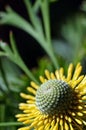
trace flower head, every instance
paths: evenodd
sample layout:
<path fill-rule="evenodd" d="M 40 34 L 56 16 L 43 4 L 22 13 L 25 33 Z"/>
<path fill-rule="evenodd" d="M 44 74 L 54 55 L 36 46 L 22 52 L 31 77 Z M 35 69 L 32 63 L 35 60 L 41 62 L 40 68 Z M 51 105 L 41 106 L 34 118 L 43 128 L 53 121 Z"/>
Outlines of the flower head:
<path fill-rule="evenodd" d="M 45 70 L 45 77 L 41 76 L 40 77 L 41 84 L 40 86 L 35 83 L 36 82 L 31 82 L 31 86 L 26 88 L 29 92 L 29 94 L 27 94 L 21 93 L 21 97 L 25 99 L 26 99 L 26 103 L 20 103 L 19 105 L 19 109 L 22 110 L 23 110 L 23 114 L 19 114 L 15 116 L 18 118 L 18 121 L 23 122 L 25 125 L 26 126 L 18 129 L 21 130 L 29 130 L 33 129 L 38 130 L 82 130 L 84 125 L 86 125 L 85 119 L 86 115 L 86 76 L 82 75 L 80 77 L 81 69 L 82 71 L 82 66 L 78 63 L 74 71 L 73 66 L 73 64 L 70 64 L 68 68 L 67 76 L 64 75 L 64 70 L 63 68 L 59 68 L 61 69 L 55 71 L 55 73 L 51 73 L 47 70 Z"/>

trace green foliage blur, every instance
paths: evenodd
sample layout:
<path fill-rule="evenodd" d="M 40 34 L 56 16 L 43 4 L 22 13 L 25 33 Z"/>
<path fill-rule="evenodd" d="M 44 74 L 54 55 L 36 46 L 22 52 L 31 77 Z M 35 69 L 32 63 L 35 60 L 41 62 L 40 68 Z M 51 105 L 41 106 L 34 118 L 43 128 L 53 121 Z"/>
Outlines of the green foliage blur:
<path fill-rule="evenodd" d="M 0 41 L 0 130 L 16 130 L 21 123 L 17 123 L 16 120 L 15 116 L 18 112 L 19 114 L 18 105 L 22 100 L 19 95 L 21 91 L 25 92 L 28 85 L 30 85 L 30 81 L 33 80 L 38 83 L 39 83 L 39 79 L 38 81 L 40 75 L 44 75 L 44 70 L 47 69 L 51 71 L 54 71 L 57 67 L 57 70 L 60 66 L 64 67 L 66 74 L 66 70 L 69 63 L 73 62 L 75 66 L 77 62 L 81 62 L 83 66 L 83 68 L 85 68 L 86 58 L 86 2 L 83 2 L 81 8 L 81 12 L 77 13 L 73 16 L 70 18 L 66 19 L 65 23 L 62 23 L 60 30 L 60 35 L 63 37 L 60 39 L 51 37 L 51 31 L 49 17 L 50 17 L 49 8 L 49 4 L 51 4 L 57 0 L 55 0 L 49 1 L 43 0 L 45 1 L 38 0 L 32 5 L 29 1 L 25 0 L 24 4 L 25 3 L 27 11 L 28 12 L 31 23 L 28 22 L 10 7 L 6 7 L 6 12 L 0 12 L 0 25 L 4 25 L 6 24 L 14 26 L 26 32 L 27 34 L 32 36 L 44 50 L 45 52 L 45 56 L 40 59 L 38 59 L 38 66 L 34 68 L 31 70 L 25 65 L 16 47 L 16 36 L 15 39 L 11 31 L 10 36 L 10 45 L 2 41 Z M 42 22 L 37 15 L 37 11 L 38 13 L 39 9 L 41 10 L 43 20 Z M 82 72 L 85 73 L 86 69 Z M 57 33 L 58 29 L 56 32 Z M 43 25 L 42 24 L 43 21 Z"/>

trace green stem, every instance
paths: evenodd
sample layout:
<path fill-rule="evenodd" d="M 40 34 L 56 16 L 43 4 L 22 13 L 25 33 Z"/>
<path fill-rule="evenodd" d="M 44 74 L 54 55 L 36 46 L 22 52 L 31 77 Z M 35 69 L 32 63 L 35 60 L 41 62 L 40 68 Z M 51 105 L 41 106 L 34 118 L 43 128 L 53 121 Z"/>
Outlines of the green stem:
<path fill-rule="evenodd" d="M 45 35 L 46 42 L 45 43 L 46 47 L 44 48 L 51 59 L 55 67 L 55 68 L 59 68 L 59 65 L 55 56 L 51 41 L 51 35 L 50 24 L 50 20 L 49 7 L 49 1 L 47 0 L 43 0 L 45 1 L 41 2 L 41 8 L 43 20 L 44 23 Z M 40 42 L 41 42 L 41 41 L 40 40 Z"/>
<path fill-rule="evenodd" d="M 48 44 L 52 43 L 51 42 L 51 36 L 50 32 L 51 34 L 50 29 L 50 19 L 49 15 L 50 17 L 49 10 L 49 1 L 47 0 L 43 0 L 45 1 L 41 2 L 41 8 L 42 14 L 44 25 L 45 32 L 47 43 Z"/>
<path fill-rule="evenodd" d="M 41 43 L 41 45 L 48 55 L 53 63 L 53 64 L 56 69 L 60 67 L 59 66 L 58 60 L 57 60 L 55 55 L 54 52 L 53 48 L 51 44 L 47 44 L 47 41 L 43 38 L 40 36 L 40 33 L 37 38 L 36 36 L 36 40 L 37 40 L 40 45 Z"/>
<path fill-rule="evenodd" d="M 50 51 L 48 48 L 48 52 L 47 52 L 53 63 L 55 68 L 57 68 L 55 69 L 59 68 L 59 64 L 54 53 L 53 49 L 52 47 Z M 52 52 L 52 53 L 51 54 L 51 52 Z"/>
<path fill-rule="evenodd" d="M 0 122 L 0 127 L 4 127 L 11 126 L 17 126 L 22 125 L 22 123 L 16 122 L 2 122 L 1 124 Z"/>
<path fill-rule="evenodd" d="M 42 0 L 36 0 L 36 1 L 34 4 L 33 9 L 36 13 L 38 11 L 41 1 Z"/>
<path fill-rule="evenodd" d="M 26 6 L 27 11 L 31 22 L 33 26 L 33 27 L 37 33 L 40 32 L 41 36 L 44 37 L 44 34 L 41 20 L 40 19 L 37 15 L 37 14 L 34 10 L 32 5 L 30 1 L 24 0 L 24 2 Z"/>

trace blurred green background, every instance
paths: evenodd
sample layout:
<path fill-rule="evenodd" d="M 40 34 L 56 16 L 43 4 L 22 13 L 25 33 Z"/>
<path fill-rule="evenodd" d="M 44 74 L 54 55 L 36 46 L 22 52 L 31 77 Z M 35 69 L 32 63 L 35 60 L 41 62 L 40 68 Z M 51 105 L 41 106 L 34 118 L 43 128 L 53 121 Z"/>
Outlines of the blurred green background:
<path fill-rule="evenodd" d="M 51 40 L 53 50 L 57 60 L 58 66 L 61 66 L 65 68 L 65 72 L 66 74 L 66 70 L 69 63 L 73 62 L 75 66 L 77 62 L 81 62 L 81 63 L 83 67 L 82 73 L 86 75 L 86 1 L 82 0 L 74 0 L 70 1 L 66 0 L 58 0 L 49 3 L 50 20 Z M 0 39 L 6 43 L 9 47 L 15 44 L 10 45 L 10 42 L 13 42 L 13 36 L 14 36 L 14 40 L 16 44 L 17 49 L 24 62 L 27 67 L 32 73 L 37 80 L 39 76 L 44 74 L 44 70 L 47 68 L 51 71 L 55 71 L 55 66 L 51 58 L 53 54 L 51 49 L 49 53 L 49 49 L 45 50 L 47 41 L 47 39 L 45 43 L 45 48 L 40 42 L 40 46 L 37 40 L 33 36 L 28 33 L 21 27 L 18 29 L 16 25 L 10 26 L 13 25 L 9 21 L 13 20 L 8 18 L 12 12 L 9 7 L 6 11 L 5 9 L 9 5 L 14 10 L 31 24 L 31 19 L 30 15 L 28 18 L 27 7 L 27 5 L 25 5 L 23 0 L 17 0 L 15 3 L 15 0 L 1 0 L 0 3 L 0 12 L 4 12 L 7 14 L 1 13 L 0 18 Z M 16 123 L 16 121 L 15 114 L 19 113 L 18 106 L 18 105 L 22 100 L 20 97 L 19 93 L 23 91 L 24 92 L 26 91 L 26 87 L 30 84 L 31 78 L 31 76 L 29 79 L 29 76 L 26 71 L 27 71 L 26 67 L 20 66 L 17 62 L 19 61 L 12 62 L 12 58 L 11 56 L 11 61 L 8 55 L 8 59 L 5 54 L 10 54 L 10 52 L 8 48 L 7 50 L 1 46 L 0 47 L 0 52 L 1 50 L 0 57 L 0 130 L 16 130 L 18 126 L 22 124 Z M 44 31 L 45 28 L 44 37 L 46 34 L 46 28 L 43 24 L 43 18 L 42 14 L 40 10 L 39 10 L 35 13 L 37 13 L 37 17 L 41 22 L 43 27 L 43 31 Z M 9 38 L 9 32 L 12 31 L 14 35 Z M 31 2 L 32 6 L 37 1 L 33 0 Z M 15 53 L 15 49 L 14 47 L 14 51 Z M 4 52 L 6 53 L 2 53 L 2 51 Z M 16 22 L 18 22 L 17 19 Z M 36 26 L 39 27 L 39 25 Z"/>

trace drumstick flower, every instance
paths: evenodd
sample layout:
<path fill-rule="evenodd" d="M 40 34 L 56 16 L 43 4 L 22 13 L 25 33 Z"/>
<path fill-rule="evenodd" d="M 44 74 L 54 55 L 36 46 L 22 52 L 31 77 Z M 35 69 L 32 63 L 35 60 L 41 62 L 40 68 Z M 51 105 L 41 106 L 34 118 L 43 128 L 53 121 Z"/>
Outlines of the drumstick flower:
<path fill-rule="evenodd" d="M 70 64 L 68 68 L 67 75 L 66 77 L 64 74 L 64 70 L 63 68 L 59 68 L 61 69 L 55 71 L 55 73 L 50 72 L 47 70 L 45 70 L 45 76 L 40 76 L 40 81 L 41 81 L 40 85 L 36 84 L 35 82 L 31 82 L 31 86 L 29 87 L 27 87 L 28 94 L 21 93 L 20 96 L 26 100 L 26 103 L 20 103 L 18 108 L 24 112 L 22 114 L 18 114 L 15 116 L 19 119 L 17 120 L 24 123 L 25 125 L 24 127 L 17 129 L 20 130 L 33 130 L 31 129 L 38 130 L 83 130 L 83 126 L 86 125 L 85 119 L 86 115 L 86 76 L 82 75 L 80 75 L 82 68 L 82 66 L 78 63 L 75 69 L 75 71 L 73 65 L 74 64 Z"/>

